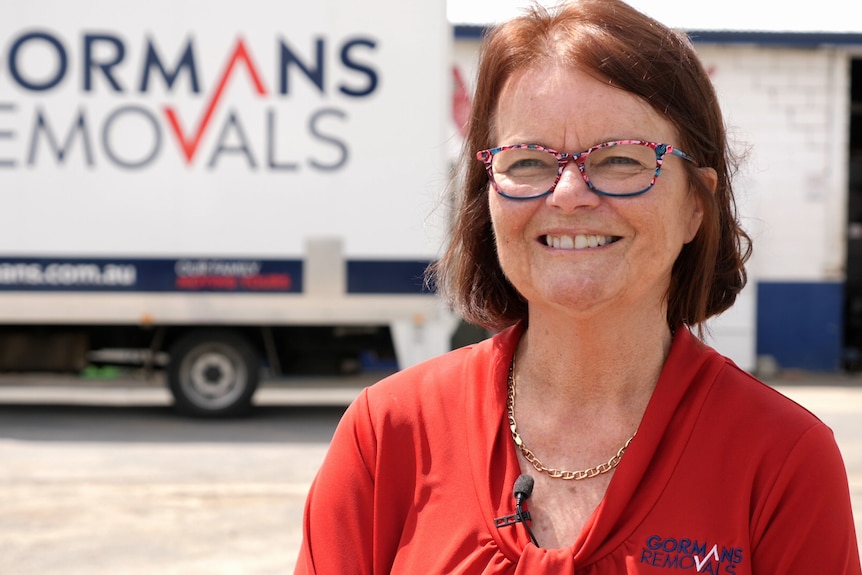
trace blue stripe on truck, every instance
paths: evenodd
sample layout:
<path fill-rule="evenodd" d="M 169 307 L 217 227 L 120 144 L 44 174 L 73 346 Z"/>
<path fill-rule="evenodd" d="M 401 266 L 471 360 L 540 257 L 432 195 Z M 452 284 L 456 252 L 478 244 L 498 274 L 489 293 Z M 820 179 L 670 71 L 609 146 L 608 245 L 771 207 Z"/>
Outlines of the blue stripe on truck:
<path fill-rule="evenodd" d="M 301 293 L 303 284 L 303 265 L 301 259 L 282 260 L 235 258 L 132 259 L 128 258 L 78 258 L 17 257 L 13 258 L 0 258 L 0 291 L 71 292 L 144 292 Z M 428 293 L 424 286 L 423 273 L 429 262 L 414 260 L 354 260 L 347 262 L 347 292 L 355 294 L 409 294 Z"/>
<path fill-rule="evenodd" d="M 430 262 L 418 260 L 349 260 L 347 264 L 347 292 L 355 294 L 404 294 L 431 293 L 425 286 L 424 274 Z"/>
<path fill-rule="evenodd" d="M 160 259 L 95 258 L 0 258 L 0 291 L 129 292 L 300 292 L 302 284 L 302 265 L 300 260 L 268 260 L 233 258 L 216 259 L 204 258 Z"/>

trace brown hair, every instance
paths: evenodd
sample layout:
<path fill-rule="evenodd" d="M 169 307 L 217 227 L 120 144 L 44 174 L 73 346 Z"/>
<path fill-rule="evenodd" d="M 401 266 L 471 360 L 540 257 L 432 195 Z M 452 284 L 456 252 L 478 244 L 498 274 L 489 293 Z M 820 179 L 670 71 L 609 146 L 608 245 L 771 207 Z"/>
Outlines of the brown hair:
<path fill-rule="evenodd" d="M 714 194 L 694 166 L 686 166 L 692 191 L 700 198 L 704 213 L 703 222 L 693 241 L 685 245 L 674 265 L 668 295 L 667 322 L 672 329 L 681 324 L 702 327 L 703 321 L 728 309 L 746 282 L 745 263 L 751 252 L 750 239 L 739 225 L 731 186 L 732 158 L 728 148 L 724 124 L 714 89 L 687 36 L 672 30 L 618 0 L 575 0 L 550 10 L 535 5 L 527 13 L 491 30 L 483 42 L 471 117 L 461 159 L 454 212 L 449 244 L 440 260 L 430 270 L 431 282 L 466 321 L 497 331 L 527 317 L 527 302 L 508 281 L 497 259 L 488 203 L 488 177 L 482 164 L 475 160 L 474 152 L 494 146 L 492 130 L 493 119 L 501 90 L 513 74 L 548 59 L 577 67 L 645 100 L 674 125 L 681 138 L 679 146 L 701 166 L 714 168 L 719 178 Z"/>

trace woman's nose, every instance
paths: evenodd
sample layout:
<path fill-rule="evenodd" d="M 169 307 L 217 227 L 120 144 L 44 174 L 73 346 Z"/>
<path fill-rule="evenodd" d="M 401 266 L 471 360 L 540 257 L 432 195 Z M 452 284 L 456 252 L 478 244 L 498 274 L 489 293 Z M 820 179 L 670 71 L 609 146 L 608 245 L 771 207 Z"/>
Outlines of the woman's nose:
<path fill-rule="evenodd" d="M 582 207 L 596 206 L 602 198 L 591 190 L 577 164 L 571 162 L 566 165 L 552 194 L 547 197 L 548 204 L 557 208 L 570 211 Z"/>

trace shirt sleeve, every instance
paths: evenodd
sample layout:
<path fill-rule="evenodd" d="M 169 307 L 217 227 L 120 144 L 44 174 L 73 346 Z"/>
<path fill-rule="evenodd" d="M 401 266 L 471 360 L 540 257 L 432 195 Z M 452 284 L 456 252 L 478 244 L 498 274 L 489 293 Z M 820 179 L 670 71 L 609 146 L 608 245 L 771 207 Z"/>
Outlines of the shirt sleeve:
<path fill-rule="evenodd" d="M 366 461 L 369 451 L 373 449 L 373 431 L 367 416 L 367 400 L 364 392 L 346 411 L 337 427 L 323 463 L 311 487 L 306 502 L 303 524 L 303 538 L 294 573 L 298 575 L 314 574 L 327 575 L 369 574 L 373 572 L 373 504 L 374 494 L 373 465 Z"/>
<path fill-rule="evenodd" d="M 860 575 L 860 562 L 845 466 L 831 430 L 820 422 L 805 433 L 790 452 L 752 522 L 753 574 L 809 575 L 815 573 L 828 573 L 832 575 Z"/>

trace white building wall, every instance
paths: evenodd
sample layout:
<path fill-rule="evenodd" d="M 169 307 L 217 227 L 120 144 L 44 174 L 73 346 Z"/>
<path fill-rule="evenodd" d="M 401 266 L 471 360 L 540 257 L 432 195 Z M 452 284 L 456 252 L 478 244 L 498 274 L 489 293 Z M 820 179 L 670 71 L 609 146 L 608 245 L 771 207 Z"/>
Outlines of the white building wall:
<path fill-rule="evenodd" d="M 843 282 L 845 274 L 849 114 L 849 54 L 844 49 L 730 44 L 698 44 L 697 49 L 715 85 L 727 123 L 731 144 L 743 157 L 734 186 L 743 222 L 754 243 L 754 254 L 748 266 L 749 284 L 734 307 L 717 321 L 715 346 L 747 369 L 776 364 L 771 354 L 784 348 L 782 331 L 812 338 L 828 335 L 831 341 L 840 341 L 841 301 L 831 301 L 836 317 L 813 317 L 809 301 L 784 301 L 777 309 L 775 302 L 757 302 L 758 284 L 769 287 L 769 294 L 799 293 L 798 284 L 827 288 L 806 287 L 807 293 L 830 298 L 839 293 L 827 286 Z M 766 309 L 758 319 L 758 303 Z"/>
<path fill-rule="evenodd" d="M 844 231 L 846 227 L 848 103 L 849 97 L 847 54 L 834 49 L 818 49 L 730 45 L 697 45 L 698 50 L 718 92 L 734 149 L 747 152 L 735 188 L 746 225 L 753 237 L 755 249 L 750 268 L 758 281 L 818 281 L 843 279 L 845 252 Z"/>

